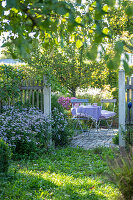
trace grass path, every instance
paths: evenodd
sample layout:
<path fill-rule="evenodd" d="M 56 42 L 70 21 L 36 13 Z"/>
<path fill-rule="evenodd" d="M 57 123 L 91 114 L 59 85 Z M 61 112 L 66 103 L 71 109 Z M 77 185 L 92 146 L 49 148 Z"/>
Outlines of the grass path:
<path fill-rule="evenodd" d="M 111 149 L 107 148 L 98 149 L 92 150 L 84 150 L 80 148 L 73 148 L 67 147 L 55 151 L 53 154 L 43 155 L 39 160 L 13 162 L 9 170 L 9 174 L 6 178 L 1 176 L 0 183 L 0 199 L 3 200 L 7 199 L 10 200 L 68 200 L 109 200 L 118 199 L 117 196 L 119 193 L 118 188 L 106 179 L 104 173 L 109 171 L 107 164 L 101 157 L 105 158 L 106 154 L 107 155 L 113 158 L 113 154 Z M 98 156 L 100 152 L 101 156 Z"/>

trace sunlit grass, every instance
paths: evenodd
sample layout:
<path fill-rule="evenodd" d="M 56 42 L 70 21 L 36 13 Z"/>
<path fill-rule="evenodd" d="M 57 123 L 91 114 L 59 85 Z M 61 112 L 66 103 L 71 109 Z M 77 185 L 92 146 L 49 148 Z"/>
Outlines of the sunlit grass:
<path fill-rule="evenodd" d="M 65 149 L 56 150 L 53 154 L 43 155 L 41 159 L 30 161 L 13 162 L 10 168 L 8 177 L 3 177 L 0 182 L 1 183 L 0 192 L 0 199 L 10 199 L 14 200 L 18 199 L 31 200 L 29 199 L 40 200 L 74 200 L 102 200 L 106 199 L 110 200 L 117 199 L 117 195 L 119 194 L 118 188 L 114 185 L 110 183 L 106 178 L 105 180 L 104 172 L 108 172 L 109 168 L 107 166 L 106 162 L 102 160 L 96 152 L 92 150 L 84 150 L 80 148 L 63 148 Z M 113 154 L 111 150 L 103 147 L 101 154 L 103 158 L 107 155 L 113 158 Z"/>

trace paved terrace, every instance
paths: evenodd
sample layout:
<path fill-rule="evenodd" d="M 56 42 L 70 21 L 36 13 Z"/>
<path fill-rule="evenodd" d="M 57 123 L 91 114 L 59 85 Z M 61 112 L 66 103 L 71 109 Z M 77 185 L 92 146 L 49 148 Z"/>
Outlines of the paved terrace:
<path fill-rule="evenodd" d="M 73 136 L 73 137 L 70 144 L 71 147 L 81 147 L 85 149 L 90 149 L 95 148 L 100 146 L 111 147 L 115 147 L 118 145 L 113 144 L 112 139 L 118 132 L 118 129 L 109 130 L 107 129 L 99 129 L 98 131 L 95 129 L 91 129 L 91 131 L 90 132 L 86 132 L 78 134 L 79 135 Z"/>

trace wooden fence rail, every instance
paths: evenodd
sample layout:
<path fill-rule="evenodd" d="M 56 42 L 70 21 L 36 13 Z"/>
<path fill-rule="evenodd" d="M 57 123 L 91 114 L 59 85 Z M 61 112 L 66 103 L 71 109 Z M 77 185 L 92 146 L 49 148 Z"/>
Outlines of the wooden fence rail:
<path fill-rule="evenodd" d="M 40 109 L 42 111 L 44 110 L 43 101 L 44 94 L 42 93 L 44 93 L 43 88 L 44 90 L 44 84 L 42 80 L 39 84 L 39 81 L 35 82 L 36 81 L 25 81 L 25 83 L 24 81 L 20 87 L 20 91 L 21 95 L 20 96 L 21 100 L 20 100 L 22 103 L 22 105 L 31 105 L 32 107 L 36 107 Z"/>

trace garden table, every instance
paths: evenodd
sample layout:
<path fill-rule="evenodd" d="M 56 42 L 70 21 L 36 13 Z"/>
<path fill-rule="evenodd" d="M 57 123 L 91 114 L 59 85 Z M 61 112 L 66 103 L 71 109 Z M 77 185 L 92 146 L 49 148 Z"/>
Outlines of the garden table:
<path fill-rule="evenodd" d="M 71 112 L 74 118 L 76 115 L 77 119 L 80 118 L 78 119 L 87 118 L 89 120 L 91 118 L 95 124 L 97 130 L 98 128 L 98 122 L 101 115 L 102 106 L 101 108 L 101 106 L 93 105 L 82 105 L 78 107 L 71 108 Z"/>

